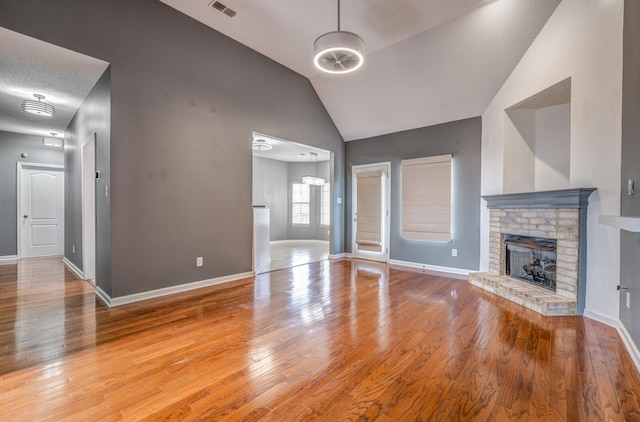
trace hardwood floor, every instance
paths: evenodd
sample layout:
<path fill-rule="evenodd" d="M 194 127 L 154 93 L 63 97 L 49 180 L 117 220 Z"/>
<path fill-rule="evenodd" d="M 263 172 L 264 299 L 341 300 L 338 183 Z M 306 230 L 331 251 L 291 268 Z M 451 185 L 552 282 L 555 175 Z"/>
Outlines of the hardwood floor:
<path fill-rule="evenodd" d="M 300 240 L 298 241 L 276 241 L 270 243 L 270 262 L 262 269 L 261 273 L 288 268 L 303 264 L 307 264 L 324 260 L 329 259 L 329 241 L 307 240 Z"/>
<path fill-rule="evenodd" d="M 91 286 L 65 270 L 59 259 L 41 259 L 0 266 L 0 421 L 257 420 L 284 421 L 315 420 L 443 421 L 561 420 L 640 420 L 640 377 L 615 330 L 583 317 L 546 318 L 468 285 L 466 281 L 391 269 L 371 262 L 326 261 L 263 274 L 256 278 L 111 309 L 95 301 Z"/>

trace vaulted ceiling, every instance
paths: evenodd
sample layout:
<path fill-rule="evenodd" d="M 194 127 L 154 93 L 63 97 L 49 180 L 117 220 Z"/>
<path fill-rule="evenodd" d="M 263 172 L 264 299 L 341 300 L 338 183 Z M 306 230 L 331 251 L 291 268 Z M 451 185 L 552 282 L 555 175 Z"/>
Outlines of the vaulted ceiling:
<path fill-rule="evenodd" d="M 341 5 L 342 29 L 358 33 L 365 41 L 365 66 L 354 73 L 342 75 L 330 75 L 319 72 L 312 64 L 312 45 L 317 36 L 337 29 L 337 0 L 219 0 L 238 14 L 231 18 L 212 7 L 213 0 L 161 0 L 162 2 L 265 55 L 309 79 L 344 139 L 349 141 L 481 115 L 561 0 L 343 0 Z M 61 133 L 97 79 L 108 64 L 1 28 L 0 71 L 7 78 L 0 78 L 0 130 L 46 135 L 51 131 Z M 45 94 L 50 102 L 56 104 L 57 114 L 51 119 L 28 116 L 19 109 L 20 102 L 35 93 Z"/>
<path fill-rule="evenodd" d="M 365 40 L 365 66 L 354 73 L 340 75 L 323 74 L 313 67 L 311 59 L 313 41 L 324 33 L 337 30 L 337 2 L 324 0 L 219 0 L 237 14 L 233 18 L 212 7 L 212 0 L 160 0 L 165 3 L 284 65 L 309 79 L 345 141 L 359 139 L 481 115 L 561 0 L 344 0 L 341 6 L 341 30 L 356 32 Z"/>

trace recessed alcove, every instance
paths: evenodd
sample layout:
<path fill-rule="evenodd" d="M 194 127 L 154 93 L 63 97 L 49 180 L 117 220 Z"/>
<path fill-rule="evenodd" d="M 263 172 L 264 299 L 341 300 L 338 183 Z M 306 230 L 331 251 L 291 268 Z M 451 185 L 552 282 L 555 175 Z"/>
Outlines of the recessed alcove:
<path fill-rule="evenodd" d="M 503 189 L 504 193 L 544 191 L 569 188 L 570 184 L 570 166 L 571 94 L 571 79 L 568 78 L 506 109 L 504 119 Z"/>

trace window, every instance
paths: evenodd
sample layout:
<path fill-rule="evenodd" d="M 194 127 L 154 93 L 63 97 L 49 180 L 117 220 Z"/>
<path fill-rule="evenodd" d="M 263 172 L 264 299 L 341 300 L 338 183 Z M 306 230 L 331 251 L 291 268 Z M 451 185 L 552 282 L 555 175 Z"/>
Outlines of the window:
<path fill-rule="evenodd" d="M 330 226 L 330 207 L 331 203 L 330 192 L 330 183 L 325 183 L 322 187 L 321 194 L 321 198 L 320 205 L 321 203 L 320 221 L 320 225 L 325 226 Z"/>
<path fill-rule="evenodd" d="M 443 242 L 451 242 L 451 185 L 452 158 L 451 154 L 437 156 L 403 160 L 401 164 L 402 170 L 402 235 L 403 239 Z"/>
<path fill-rule="evenodd" d="M 292 183 L 292 217 L 291 221 L 293 225 L 310 225 L 310 190 L 309 185 L 301 183 Z"/>

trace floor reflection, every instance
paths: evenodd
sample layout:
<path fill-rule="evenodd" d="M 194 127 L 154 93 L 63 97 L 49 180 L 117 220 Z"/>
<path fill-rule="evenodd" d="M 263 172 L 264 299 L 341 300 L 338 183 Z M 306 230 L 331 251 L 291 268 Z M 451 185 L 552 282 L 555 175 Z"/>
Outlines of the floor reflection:
<path fill-rule="evenodd" d="M 78 280 L 65 267 L 60 257 L 23 259 L 13 264 L 0 265 L 0 305 L 3 311 L 0 327 L 1 332 L 0 345 L 3 351 L 0 357 L 0 374 L 12 369 L 24 367 L 55 358 L 86 347 L 92 347 L 96 345 L 95 314 L 95 301 L 93 289 L 87 281 Z"/>
<path fill-rule="evenodd" d="M 270 247 L 270 262 L 261 272 L 265 272 L 292 267 L 319 261 L 327 260 L 329 256 L 329 242 L 316 240 L 288 240 L 286 241 L 279 241 L 271 242 Z"/>

